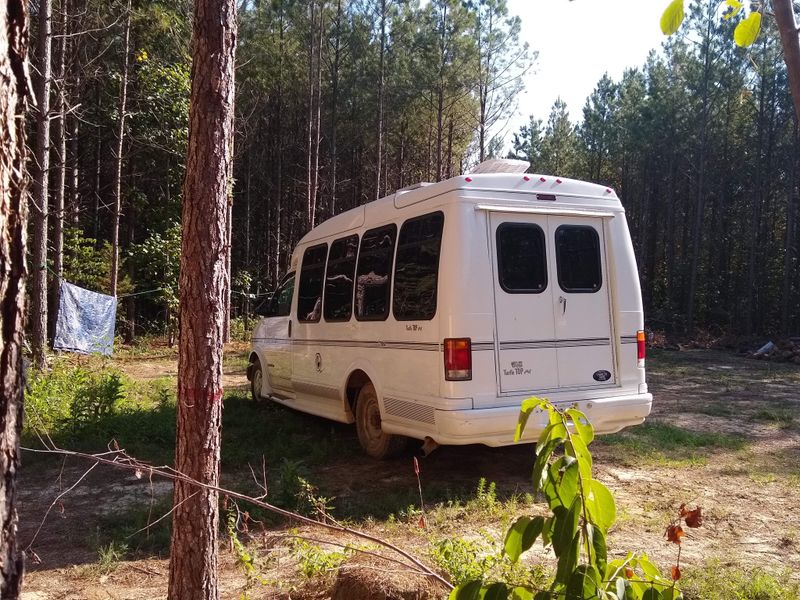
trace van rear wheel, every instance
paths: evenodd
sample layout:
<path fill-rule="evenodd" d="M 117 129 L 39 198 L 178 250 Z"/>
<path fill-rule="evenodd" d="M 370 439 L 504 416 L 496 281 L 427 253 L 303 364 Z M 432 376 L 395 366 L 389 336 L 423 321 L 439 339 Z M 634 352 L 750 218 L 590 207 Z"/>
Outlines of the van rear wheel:
<path fill-rule="evenodd" d="M 382 459 L 394 456 L 403 451 L 407 444 L 407 437 L 385 433 L 382 429 L 379 404 L 376 392 L 372 383 L 367 383 L 359 391 L 356 404 L 356 428 L 360 444 L 366 453 L 373 458 Z"/>

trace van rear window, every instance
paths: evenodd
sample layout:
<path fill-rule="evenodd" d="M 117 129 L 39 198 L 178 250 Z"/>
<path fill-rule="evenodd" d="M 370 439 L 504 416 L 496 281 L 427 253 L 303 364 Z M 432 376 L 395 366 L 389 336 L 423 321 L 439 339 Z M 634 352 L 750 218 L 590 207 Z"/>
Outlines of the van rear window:
<path fill-rule="evenodd" d="M 591 226 L 562 225 L 556 230 L 555 239 L 557 266 L 559 284 L 563 291 L 573 293 L 595 293 L 602 287 L 602 279 L 599 236 L 596 230 Z"/>
<path fill-rule="evenodd" d="M 322 312 L 322 295 L 325 264 L 327 253 L 327 243 L 307 248 L 304 253 L 299 280 L 298 301 L 297 315 L 300 322 L 319 322 Z"/>
<path fill-rule="evenodd" d="M 393 312 L 396 320 L 431 320 L 436 314 L 439 261 L 444 217 L 443 212 L 437 212 L 408 220 L 402 225 L 399 236 L 394 279 Z"/>
<path fill-rule="evenodd" d="M 355 296 L 355 311 L 357 320 L 384 320 L 388 317 L 391 286 L 391 277 L 394 248 L 397 232 L 397 226 L 392 224 L 367 231 L 362 237 L 358 261 Z"/>
<path fill-rule="evenodd" d="M 326 321 L 349 321 L 352 313 L 353 291 L 353 282 L 356 265 L 356 257 L 358 249 L 358 235 L 354 235 L 335 240 L 331 245 L 328 261 L 325 283 L 324 309 L 323 313 Z"/>
<path fill-rule="evenodd" d="M 496 230 L 499 282 L 503 290 L 509 293 L 542 293 L 547 287 L 547 263 L 545 245 L 545 236 L 542 228 L 533 223 L 502 223 Z"/>

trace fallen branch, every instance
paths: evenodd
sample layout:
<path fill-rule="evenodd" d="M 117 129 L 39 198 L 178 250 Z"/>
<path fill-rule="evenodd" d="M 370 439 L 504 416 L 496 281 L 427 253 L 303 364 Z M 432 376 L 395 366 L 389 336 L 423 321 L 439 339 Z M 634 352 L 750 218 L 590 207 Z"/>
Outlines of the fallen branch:
<path fill-rule="evenodd" d="M 142 462 L 130 456 L 122 449 L 117 449 L 101 454 L 93 454 L 59 448 L 48 439 L 52 443 L 43 449 L 21 447 L 24 451 L 41 454 L 51 454 L 91 461 L 95 463 L 76 483 L 57 497 L 50 508 L 62 497 L 77 486 L 98 463 L 135 472 L 139 478 L 145 472 L 171 480 L 184 482 L 195 487 L 212 491 L 249 503 L 289 519 L 367 540 L 392 551 L 404 558 L 410 565 L 400 562 L 419 574 L 439 582 L 449 590 L 453 589 L 452 584 L 431 569 L 407 551 L 387 541 L 367 533 L 338 524 L 333 524 L 316 520 L 270 504 L 261 499 L 254 498 L 238 492 L 198 481 L 165 465 L 156 467 Z M 387 560 L 398 562 L 394 559 L 382 557 Z M 33 544 L 33 539 L 27 548 Z"/>

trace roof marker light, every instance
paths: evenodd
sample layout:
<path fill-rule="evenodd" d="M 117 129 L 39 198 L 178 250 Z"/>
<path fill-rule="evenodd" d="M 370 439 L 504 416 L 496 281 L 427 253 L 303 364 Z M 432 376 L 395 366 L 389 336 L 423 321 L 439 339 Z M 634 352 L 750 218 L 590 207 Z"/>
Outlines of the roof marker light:
<path fill-rule="evenodd" d="M 611 194 L 609 193 L 613 193 L 613 190 L 610 188 L 606 188 L 606 193 Z"/>
<path fill-rule="evenodd" d="M 562 182 L 562 180 L 560 179 L 556 179 L 556 183 L 559 184 L 563 183 Z"/>
<path fill-rule="evenodd" d="M 468 183 L 472 181 L 473 180 L 469 177 L 467 177 L 466 176 L 465 181 Z"/>
<path fill-rule="evenodd" d="M 526 175 L 523 178 L 525 182 L 530 181 L 530 177 Z"/>
<path fill-rule="evenodd" d="M 546 182 L 546 178 L 544 177 L 540 177 L 540 181 L 542 182 Z"/>

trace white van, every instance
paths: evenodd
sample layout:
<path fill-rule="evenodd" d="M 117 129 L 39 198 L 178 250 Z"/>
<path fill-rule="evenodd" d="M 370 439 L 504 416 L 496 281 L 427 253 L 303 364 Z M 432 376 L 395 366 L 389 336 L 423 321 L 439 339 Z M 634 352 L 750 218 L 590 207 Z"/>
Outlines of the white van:
<path fill-rule="evenodd" d="M 524 173 L 528 163 L 492 159 L 468 174 L 434 184 L 420 184 L 331 218 L 302 237 L 291 258 L 291 268 L 269 303 L 254 333 L 248 373 L 254 398 L 270 398 L 293 409 L 356 425 L 360 443 L 369 455 L 381 458 L 398 452 L 409 438 L 426 440 L 428 449 L 439 444 L 511 445 L 521 402 L 532 395 L 547 397 L 558 406 L 575 406 L 586 414 L 598 433 L 609 433 L 642 422 L 651 410 L 652 397 L 645 381 L 643 311 L 634 253 L 622 205 L 612 189 L 580 181 Z M 547 423 L 544 414 L 531 416 L 524 439 L 531 442 Z"/>

